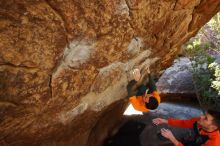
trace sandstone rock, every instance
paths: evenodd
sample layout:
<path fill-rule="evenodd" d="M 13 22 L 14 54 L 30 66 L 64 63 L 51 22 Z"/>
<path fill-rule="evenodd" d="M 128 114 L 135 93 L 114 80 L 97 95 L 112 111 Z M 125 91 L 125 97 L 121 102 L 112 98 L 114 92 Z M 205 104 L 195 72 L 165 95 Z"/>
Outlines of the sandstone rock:
<path fill-rule="evenodd" d="M 0 0 L 0 7 L 0 145 L 71 145 L 75 146 L 100 145 L 110 129 L 116 124 L 127 103 L 124 99 L 126 95 L 126 85 L 129 79 L 129 74 L 133 68 L 139 68 L 144 72 L 145 67 L 150 67 L 157 73 L 171 64 L 181 45 L 196 33 L 214 14 L 220 10 L 220 2 L 216 0 L 176 0 L 116 0 L 112 1 L 106 0 L 34 0 L 25 1 L 15 0 Z M 91 140 L 95 137 L 95 141 Z"/>

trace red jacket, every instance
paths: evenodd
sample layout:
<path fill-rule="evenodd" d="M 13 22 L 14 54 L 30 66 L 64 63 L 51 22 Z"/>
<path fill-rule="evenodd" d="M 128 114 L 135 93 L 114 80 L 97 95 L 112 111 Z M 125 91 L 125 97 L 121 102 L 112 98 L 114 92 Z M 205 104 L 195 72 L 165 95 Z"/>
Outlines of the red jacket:
<path fill-rule="evenodd" d="M 205 130 L 200 130 L 200 134 L 203 135 L 207 135 L 209 138 L 205 143 L 200 146 L 220 146 L 220 134 L 219 130 L 217 131 L 212 132 L 210 133 L 203 131 Z M 170 119 L 168 120 L 168 124 L 174 126 L 185 128 L 193 128 L 194 121 L 195 122 L 197 121 L 201 118 L 192 118 L 194 119 L 186 120 Z M 183 144 L 181 143 L 179 143 L 178 146 L 183 146 Z"/>

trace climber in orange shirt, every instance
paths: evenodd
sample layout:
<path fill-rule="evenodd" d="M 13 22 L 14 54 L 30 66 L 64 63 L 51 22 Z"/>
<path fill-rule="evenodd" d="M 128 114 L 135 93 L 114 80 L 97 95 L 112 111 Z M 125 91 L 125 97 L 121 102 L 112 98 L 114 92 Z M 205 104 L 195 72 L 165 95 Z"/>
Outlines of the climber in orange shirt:
<path fill-rule="evenodd" d="M 220 134 L 219 130 L 220 126 L 220 112 L 215 110 L 210 109 L 202 116 L 197 118 L 193 118 L 188 120 L 168 119 L 168 120 L 160 118 L 153 119 L 153 123 L 157 125 L 162 124 L 166 124 L 179 127 L 186 128 L 191 128 L 194 132 L 192 137 L 192 133 L 190 137 L 185 136 L 185 137 L 181 142 L 177 140 L 170 130 L 166 129 L 161 129 L 161 135 L 168 139 L 176 146 L 220 146 Z"/>
<path fill-rule="evenodd" d="M 157 108 L 160 103 L 160 97 L 157 91 L 157 89 L 155 85 L 154 81 L 151 76 L 149 71 L 148 69 L 148 74 L 149 80 L 148 84 L 144 85 L 142 85 L 138 88 L 138 92 L 137 93 L 133 93 L 132 90 L 133 87 L 141 78 L 140 70 L 139 69 L 135 69 L 133 72 L 133 74 L 134 80 L 132 80 L 128 83 L 127 88 L 129 100 L 132 105 L 136 110 L 144 112 L 148 112 L 149 110 L 153 110 Z"/>

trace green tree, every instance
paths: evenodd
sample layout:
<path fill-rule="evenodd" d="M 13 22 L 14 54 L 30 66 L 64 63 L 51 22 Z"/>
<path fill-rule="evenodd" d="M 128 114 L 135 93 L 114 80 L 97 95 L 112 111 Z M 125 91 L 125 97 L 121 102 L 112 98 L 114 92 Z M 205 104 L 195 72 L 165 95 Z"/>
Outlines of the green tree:
<path fill-rule="evenodd" d="M 194 40 L 188 43 L 186 48 L 185 49 L 186 56 L 191 60 L 191 66 L 190 70 L 193 76 L 193 80 L 196 88 L 201 98 L 203 105 L 215 107 L 213 108 L 220 108 L 220 68 L 217 67 L 216 63 L 214 63 L 215 59 L 215 58 L 211 56 L 208 52 L 209 46 L 207 43 L 201 43 L 201 39 L 194 39 Z"/>

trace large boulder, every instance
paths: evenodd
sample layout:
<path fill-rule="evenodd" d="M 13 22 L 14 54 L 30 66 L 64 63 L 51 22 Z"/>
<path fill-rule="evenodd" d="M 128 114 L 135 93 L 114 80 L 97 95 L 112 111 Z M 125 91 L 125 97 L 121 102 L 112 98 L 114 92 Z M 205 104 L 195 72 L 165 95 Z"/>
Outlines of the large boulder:
<path fill-rule="evenodd" d="M 126 85 L 128 81 L 129 72 L 136 67 L 143 69 L 150 66 L 156 73 L 170 65 L 182 44 L 195 34 L 212 16 L 220 10 L 220 0 L 101 0 L 0 0 L 0 7 L 0 145 L 52 145 L 95 146 L 100 145 L 113 126 L 117 123 L 127 104 L 126 95 Z"/>
<path fill-rule="evenodd" d="M 190 60 L 186 57 L 181 57 L 179 58 L 174 60 L 174 62 L 172 66 L 166 69 L 156 84 L 161 97 L 164 100 L 178 99 L 183 100 L 183 99 L 188 100 L 193 99 L 191 98 L 196 97 L 194 87 L 193 79 L 192 77 L 192 73 L 190 72 L 191 64 Z"/>

